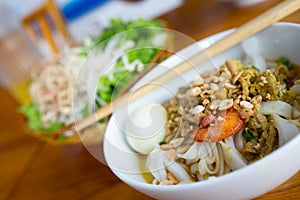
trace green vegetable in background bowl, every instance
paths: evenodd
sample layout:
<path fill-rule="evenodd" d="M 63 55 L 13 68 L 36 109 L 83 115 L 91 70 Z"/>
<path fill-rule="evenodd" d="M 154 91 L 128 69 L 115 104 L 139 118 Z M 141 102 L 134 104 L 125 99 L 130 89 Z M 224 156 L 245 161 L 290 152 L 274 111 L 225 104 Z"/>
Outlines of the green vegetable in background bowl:
<path fill-rule="evenodd" d="M 44 131 L 55 130 L 74 121 L 73 112 L 77 118 L 83 118 L 93 111 L 92 104 L 89 100 L 92 95 L 93 88 L 97 87 L 97 93 L 95 102 L 98 108 L 109 102 L 124 89 L 126 89 L 126 85 L 146 68 L 149 63 L 161 60 L 163 56 L 158 56 L 167 39 L 165 34 L 162 28 L 163 24 L 156 20 L 147 20 L 141 19 L 125 22 L 120 19 L 112 19 L 109 26 L 104 29 L 102 33 L 95 37 L 89 36 L 83 41 L 82 46 L 65 50 L 63 54 L 59 55 L 60 62 L 52 62 L 44 63 L 37 69 L 33 70 L 29 90 L 30 95 L 32 100 L 30 104 L 22 106 L 20 110 L 26 117 L 28 126 L 31 131 L 43 136 L 50 137 Z M 93 67 L 87 69 L 82 73 L 82 65 L 94 50 L 100 53 L 103 62 L 95 63 Z M 106 66 L 110 61 L 110 69 L 99 76 L 99 72 Z M 61 138 L 70 138 L 78 134 L 70 133 L 65 133 Z M 76 106 L 75 110 L 72 110 L 72 101 Z M 82 75 L 83 79 L 77 78 Z"/>

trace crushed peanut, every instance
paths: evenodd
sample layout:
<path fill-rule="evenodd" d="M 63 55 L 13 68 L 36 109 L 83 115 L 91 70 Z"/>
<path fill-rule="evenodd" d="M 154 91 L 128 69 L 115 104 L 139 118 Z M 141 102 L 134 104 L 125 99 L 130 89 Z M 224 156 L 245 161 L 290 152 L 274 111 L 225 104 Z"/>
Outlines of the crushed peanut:
<path fill-rule="evenodd" d="M 241 118 L 246 119 L 253 115 L 254 115 L 254 111 L 252 109 L 246 108 L 242 108 L 244 109 L 241 109 L 239 113 Z"/>
<path fill-rule="evenodd" d="M 258 96 L 253 97 L 250 102 L 251 103 L 254 105 L 257 105 L 261 103 L 262 101 L 262 96 L 260 95 L 256 95 Z"/>
<path fill-rule="evenodd" d="M 168 180 L 164 180 L 160 182 L 159 185 L 174 185 L 174 183 L 172 181 Z"/>
<path fill-rule="evenodd" d="M 220 101 L 219 99 L 214 99 L 216 100 L 213 100 L 209 106 L 209 109 L 214 110 L 218 109 Z"/>
<path fill-rule="evenodd" d="M 180 147 L 179 147 L 176 149 L 178 153 L 183 154 L 189 149 L 191 145 L 189 144 L 184 145 L 186 146 Z"/>
<path fill-rule="evenodd" d="M 200 113 L 204 111 L 205 109 L 205 107 L 201 105 L 197 105 L 197 106 L 191 109 L 190 112 L 195 115 Z"/>
<path fill-rule="evenodd" d="M 212 90 L 208 90 L 207 93 L 207 94 L 211 95 L 215 93 L 216 92 Z"/>
<path fill-rule="evenodd" d="M 164 150 L 168 150 L 173 148 L 174 147 L 170 144 L 162 144 L 161 146 L 160 144 L 160 149 Z"/>
<path fill-rule="evenodd" d="M 224 84 L 225 88 L 230 89 L 236 89 L 237 87 L 237 86 L 230 83 L 226 83 Z"/>
<path fill-rule="evenodd" d="M 238 97 L 234 100 L 233 104 L 233 108 L 236 110 L 240 110 L 241 109 L 240 104 L 240 100 Z"/>
<path fill-rule="evenodd" d="M 232 79 L 232 84 L 236 84 L 236 83 L 241 76 L 243 72 L 241 71 L 235 75 Z"/>
<path fill-rule="evenodd" d="M 261 146 L 260 147 L 260 143 L 258 143 L 254 146 L 253 147 L 254 149 L 259 150 Z"/>
<path fill-rule="evenodd" d="M 255 106 L 253 104 L 247 101 L 241 101 L 240 104 L 242 108 L 247 108 L 251 109 Z"/>
<path fill-rule="evenodd" d="M 169 133 L 168 135 L 165 139 L 164 141 L 165 143 L 169 143 L 174 137 L 176 135 L 172 134 L 174 132 L 170 131 L 170 135 Z M 162 145 L 161 144 L 161 146 L 162 146 Z"/>
<path fill-rule="evenodd" d="M 216 76 L 213 77 L 213 82 L 216 83 L 218 83 L 219 82 L 219 78 Z"/>
<path fill-rule="evenodd" d="M 202 103 L 204 106 L 205 106 L 211 102 L 207 99 L 204 99 Z"/>
<path fill-rule="evenodd" d="M 182 136 L 181 138 L 177 138 L 170 141 L 170 143 L 172 146 L 172 147 L 176 148 L 180 146 L 184 141 L 184 139 Z"/>
<path fill-rule="evenodd" d="M 219 104 L 219 110 L 226 110 L 232 107 L 233 105 L 233 99 L 223 99 L 225 100 L 221 100 Z"/>
<path fill-rule="evenodd" d="M 210 89 L 213 91 L 218 91 L 220 89 L 218 85 L 215 83 L 211 83 L 210 85 Z"/>
<path fill-rule="evenodd" d="M 167 157 L 170 162 L 175 161 L 176 157 L 177 157 L 177 153 L 175 149 L 169 149 L 166 153 Z"/>
<path fill-rule="evenodd" d="M 187 95 L 192 96 L 198 96 L 201 92 L 201 91 L 200 87 L 196 87 L 189 89 L 186 93 Z"/>
<path fill-rule="evenodd" d="M 227 59 L 225 63 L 225 64 L 227 68 L 230 72 L 233 76 L 237 71 L 237 65 L 235 64 L 233 60 L 229 59 Z"/>
<path fill-rule="evenodd" d="M 225 119 L 223 117 L 219 116 L 217 118 L 218 121 L 224 121 Z"/>
<path fill-rule="evenodd" d="M 177 184 L 179 181 L 177 179 L 172 173 L 168 172 L 167 175 L 168 179 L 174 183 L 175 184 Z"/>

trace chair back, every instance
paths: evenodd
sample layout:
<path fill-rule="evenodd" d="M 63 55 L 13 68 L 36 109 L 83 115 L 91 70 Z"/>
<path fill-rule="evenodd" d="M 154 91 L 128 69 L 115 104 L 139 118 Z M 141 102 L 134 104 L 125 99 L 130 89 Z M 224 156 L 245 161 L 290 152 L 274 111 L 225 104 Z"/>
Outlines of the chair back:
<path fill-rule="evenodd" d="M 22 19 L 22 23 L 28 33 L 35 42 L 39 36 L 39 30 L 41 35 L 47 42 L 52 53 L 55 55 L 59 53 L 59 45 L 55 43 L 54 35 L 54 31 L 57 30 L 60 34 L 66 43 L 69 44 L 72 40 L 70 35 L 66 27 L 64 19 L 60 11 L 54 1 L 55 0 L 47 0 L 42 6 L 30 13 Z"/>

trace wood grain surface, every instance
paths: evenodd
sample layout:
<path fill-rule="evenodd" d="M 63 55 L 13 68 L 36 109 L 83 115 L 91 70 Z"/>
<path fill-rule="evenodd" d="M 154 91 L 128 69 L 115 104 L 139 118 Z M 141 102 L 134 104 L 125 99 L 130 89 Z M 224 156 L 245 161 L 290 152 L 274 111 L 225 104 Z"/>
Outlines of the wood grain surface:
<path fill-rule="evenodd" d="M 151 198 L 139 192 L 132 189 L 113 175 L 109 168 L 91 156 L 87 150 L 82 145 L 53 145 L 42 142 L 26 134 L 23 130 L 22 117 L 17 111 L 18 105 L 5 89 L 0 89 L 0 97 L 1 101 L 0 106 L 0 125 L 1 129 L 0 136 L 0 199 L 89 199 L 141 199 L 145 200 Z M 272 6 L 281 1 L 277 0 L 268 0 L 261 4 L 246 8 L 238 8 L 229 3 L 220 3 L 219 1 L 203 0 L 187 0 L 183 6 L 158 18 L 168 22 L 169 28 L 179 31 L 189 36 L 195 40 L 199 40 L 217 32 L 241 25 L 250 19 L 256 16 Z M 300 199 L 300 171 L 297 174 L 284 183 L 268 193 L 256 198 L 260 200 L 295 199 Z M 300 11 L 282 20 L 284 21 L 300 23 Z M 178 42 L 181 47 L 188 45 Z"/>

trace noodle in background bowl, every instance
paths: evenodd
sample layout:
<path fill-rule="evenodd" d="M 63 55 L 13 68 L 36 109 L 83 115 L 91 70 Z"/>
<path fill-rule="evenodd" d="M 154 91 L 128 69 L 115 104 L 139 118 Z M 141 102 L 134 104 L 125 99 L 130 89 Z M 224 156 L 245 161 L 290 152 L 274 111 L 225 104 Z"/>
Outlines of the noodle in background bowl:
<path fill-rule="evenodd" d="M 104 154 L 107 163 L 116 176 L 129 185 L 139 191 L 157 199 L 247 199 L 256 197 L 269 191 L 282 183 L 299 171 L 300 167 L 300 160 L 297 159 L 300 152 L 300 135 L 298 135 L 278 149 L 264 158 L 236 171 L 232 172 L 228 174 L 200 182 L 165 186 L 148 184 L 143 178 L 140 167 L 141 161 L 137 154 L 128 145 L 122 130 L 125 126 L 128 115 L 131 111 L 144 104 L 149 103 L 161 103 L 173 97 L 180 86 L 186 86 L 188 82 L 192 81 L 197 73 L 217 69 L 213 66 L 219 66 L 223 64 L 227 58 L 238 59 L 242 59 L 244 54 L 240 44 L 229 49 L 208 61 L 204 63 L 180 77 L 164 85 L 131 104 L 127 107 L 116 111 L 109 122 L 104 139 Z M 281 56 L 285 56 L 291 60 L 295 64 L 300 64 L 300 25 L 289 23 L 277 23 L 253 36 L 258 45 L 258 54 L 268 59 L 276 59 Z M 212 36 L 196 43 L 186 48 L 162 63 L 139 82 L 136 87 L 143 85 L 164 71 L 177 64 L 184 58 L 190 57 L 191 55 L 199 52 L 200 47 L 204 48 L 233 31 L 229 30 Z"/>

